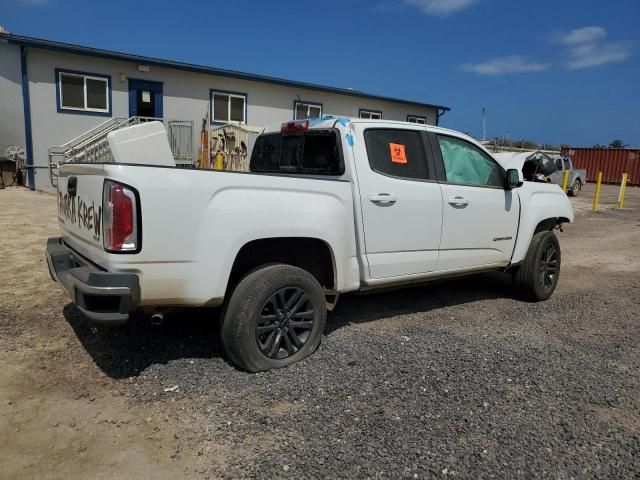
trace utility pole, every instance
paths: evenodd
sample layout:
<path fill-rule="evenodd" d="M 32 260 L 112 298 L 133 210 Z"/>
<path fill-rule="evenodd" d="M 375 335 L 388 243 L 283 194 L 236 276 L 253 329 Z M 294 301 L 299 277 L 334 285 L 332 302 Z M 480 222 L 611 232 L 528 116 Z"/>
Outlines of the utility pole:
<path fill-rule="evenodd" d="M 482 141 L 486 141 L 486 111 L 484 106 L 482 109 Z"/>

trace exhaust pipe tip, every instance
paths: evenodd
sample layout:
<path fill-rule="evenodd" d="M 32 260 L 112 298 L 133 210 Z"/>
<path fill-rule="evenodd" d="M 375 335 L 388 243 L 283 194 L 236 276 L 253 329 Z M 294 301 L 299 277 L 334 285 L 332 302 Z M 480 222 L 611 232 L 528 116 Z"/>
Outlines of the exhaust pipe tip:
<path fill-rule="evenodd" d="M 161 325 L 164 321 L 164 314 L 161 312 L 157 312 L 153 314 L 152 314 L 150 318 L 150 323 L 155 326 L 157 326 Z"/>

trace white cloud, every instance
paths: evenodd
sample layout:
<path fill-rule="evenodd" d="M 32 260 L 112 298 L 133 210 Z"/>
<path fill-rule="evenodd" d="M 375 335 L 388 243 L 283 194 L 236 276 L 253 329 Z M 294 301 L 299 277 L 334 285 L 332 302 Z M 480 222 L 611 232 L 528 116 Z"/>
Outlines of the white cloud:
<path fill-rule="evenodd" d="M 608 33 L 604 28 L 597 26 L 588 26 L 563 32 L 557 31 L 552 33 L 549 37 L 552 43 L 559 44 L 565 46 L 563 65 L 565 69 L 576 70 L 625 61 L 632 54 L 632 46 L 627 42 L 606 42 Z"/>
<path fill-rule="evenodd" d="M 572 46 L 598 42 L 606 38 L 607 34 L 606 30 L 604 28 L 596 26 L 590 26 L 572 30 L 566 33 L 559 34 L 559 42 L 566 45 Z"/>
<path fill-rule="evenodd" d="M 597 26 L 589 26 L 566 31 L 555 31 L 544 35 L 549 42 L 560 46 L 560 55 L 562 59 L 558 65 L 568 70 L 578 70 L 613 63 L 619 63 L 624 61 L 632 55 L 634 46 L 631 42 L 613 42 L 607 41 L 607 32 L 604 28 Z M 545 71 L 551 67 L 551 63 L 531 61 L 526 57 L 519 55 L 503 56 L 479 63 L 468 63 L 461 66 L 463 71 L 484 75 L 498 75 Z"/>
<path fill-rule="evenodd" d="M 568 53 L 568 58 L 565 63 L 565 68 L 572 70 L 576 70 L 603 65 L 611 63 L 617 63 L 625 61 L 631 54 L 631 49 L 629 45 L 625 43 L 590 43 L 571 48 Z"/>
<path fill-rule="evenodd" d="M 485 62 L 473 64 L 474 63 L 468 63 L 461 66 L 462 70 L 484 75 L 496 75 L 513 74 L 533 72 L 541 72 L 547 70 L 550 66 L 549 64 L 529 61 L 525 56 L 514 55 L 491 59 Z"/>
<path fill-rule="evenodd" d="M 445 16 L 467 8 L 478 2 L 480 0 L 404 0 L 404 4 L 419 8 L 423 12 L 427 14 L 434 15 Z"/>

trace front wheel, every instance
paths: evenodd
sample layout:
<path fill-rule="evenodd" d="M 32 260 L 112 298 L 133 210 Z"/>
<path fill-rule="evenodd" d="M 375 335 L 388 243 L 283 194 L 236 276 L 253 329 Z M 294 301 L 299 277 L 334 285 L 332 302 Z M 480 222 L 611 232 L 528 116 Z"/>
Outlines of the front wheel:
<path fill-rule="evenodd" d="M 231 361 L 240 368 L 253 372 L 285 367 L 306 357 L 316 350 L 321 340 L 326 320 L 326 303 L 323 291 L 317 280 L 307 271 L 288 265 L 278 264 L 263 267 L 250 273 L 241 280 L 234 290 L 225 311 L 221 333 L 223 346 Z"/>
<path fill-rule="evenodd" d="M 526 256 L 523 262 L 514 273 L 514 282 L 521 296 L 528 300 L 536 302 L 548 299 L 554 291 L 557 285 L 560 273 L 561 257 L 559 242 L 555 234 L 551 231 L 545 231 L 534 234 Z"/>
<path fill-rule="evenodd" d="M 581 190 L 581 181 L 578 179 L 576 179 L 568 193 L 569 193 L 569 195 L 576 198 Z"/>

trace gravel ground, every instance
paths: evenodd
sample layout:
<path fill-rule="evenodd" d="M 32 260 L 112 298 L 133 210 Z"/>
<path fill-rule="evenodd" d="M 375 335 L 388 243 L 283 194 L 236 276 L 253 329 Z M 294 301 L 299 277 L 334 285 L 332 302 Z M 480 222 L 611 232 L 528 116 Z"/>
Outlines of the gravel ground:
<path fill-rule="evenodd" d="M 0 308 L 0 346 L 10 338 L 10 350 L 0 349 L 0 361 L 18 368 L 39 344 L 48 344 L 28 366 L 46 359 L 49 367 L 47 388 L 39 388 L 34 395 L 59 395 L 76 399 L 88 415 L 107 421 L 87 424 L 67 440 L 86 439 L 105 423 L 117 425 L 116 446 L 108 450 L 110 471 L 95 461 L 80 462 L 79 458 L 99 448 L 100 430 L 86 446 L 87 452 L 58 453 L 22 470 L 0 453 L 0 477 L 30 478 L 50 465 L 49 478 L 83 478 L 82 472 L 106 472 L 104 478 L 127 478 L 126 461 L 138 461 L 140 476 L 165 473 L 192 478 L 639 478 L 640 470 L 640 193 L 632 188 L 625 211 L 611 209 L 616 191 L 606 186 L 601 213 L 589 213 L 590 185 L 576 202 L 577 222 L 559 233 L 564 263 L 558 290 L 548 302 L 532 304 L 514 299 L 505 275 L 492 274 L 373 295 L 345 296 L 331 316 L 321 348 L 310 358 L 284 370 L 251 375 L 229 366 L 221 353 L 215 312 L 193 311 L 173 314 L 159 328 L 138 321 L 118 330 L 99 330 L 87 324 L 61 293 L 50 293 L 43 313 L 21 304 L 27 298 L 15 293 Z M 23 417 L 9 426 L 18 438 L 33 422 L 18 401 L 29 389 L 0 389 L 8 399 L 10 414 Z M 151 448 L 132 459 L 121 455 L 134 444 Z M 64 417 L 64 411 L 46 417 L 40 436 L 52 429 L 52 418 Z M 6 368 L 0 379 L 16 386 L 16 380 Z M 55 287 L 39 276 L 36 283 L 46 292 Z M 116 402 L 120 409 L 105 416 L 100 412 Z M 18 237 L 10 235 L 2 241 L 16 242 Z M 61 345 L 54 344 L 57 336 L 66 339 Z M 38 231 L 46 238 L 48 225 Z M 49 438 L 62 440 L 59 431 Z M 65 386 L 71 393 L 58 393 Z"/>

